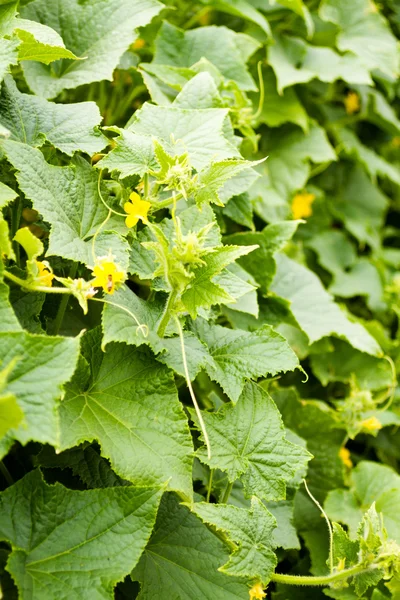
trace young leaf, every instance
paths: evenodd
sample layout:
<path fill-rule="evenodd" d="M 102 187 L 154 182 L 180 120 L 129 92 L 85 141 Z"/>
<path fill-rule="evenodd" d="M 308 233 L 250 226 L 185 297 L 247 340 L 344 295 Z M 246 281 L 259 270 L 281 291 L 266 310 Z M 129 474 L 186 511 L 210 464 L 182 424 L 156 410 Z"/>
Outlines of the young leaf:
<path fill-rule="evenodd" d="M 279 372 L 294 370 L 299 364 L 296 356 L 289 346 L 285 339 L 270 327 L 266 325 L 251 333 L 243 331 L 230 329 L 216 325 L 210 325 L 202 319 L 197 319 L 192 327 L 202 342 L 206 344 L 213 359 L 212 363 L 206 363 L 205 368 L 211 379 L 219 383 L 224 391 L 233 402 L 237 401 L 242 391 L 245 381 L 252 378 L 264 377 L 268 374 L 275 375 Z"/>
<path fill-rule="evenodd" d="M 218 505 L 200 502 L 194 504 L 192 510 L 204 522 L 215 527 L 226 535 L 230 541 L 234 543 L 236 547 L 231 554 L 228 562 L 220 568 L 220 571 L 233 576 L 244 577 L 262 582 L 265 587 L 269 581 L 277 563 L 276 556 L 272 549 L 273 531 L 276 526 L 276 521 L 259 499 L 253 496 L 250 509 L 239 508 L 231 505 Z"/>
<path fill-rule="evenodd" d="M 142 176 L 150 171 L 154 170 L 157 166 L 154 154 L 153 140 L 150 136 L 138 135 L 128 130 L 117 128 L 111 128 L 119 134 L 115 141 L 116 147 L 99 161 L 96 166 L 103 169 L 108 169 L 111 173 L 118 172 L 122 178 L 134 175 L 138 175 Z"/>
<path fill-rule="evenodd" d="M 106 79 L 111 80 L 113 71 L 124 52 L 137 36 L 135 29 L 148 23 L 162 9 L 162 4 L 154 0 L 99 0 L 94 11 L 92 5 L 78 0 L 67 0 L 56 4 L 50 12 L 46 0 L 37 0 L 24 6 L 21 12 L 24 17 L 51 27 L 61 35 L 67 47 L 83 60 L 68 64 L 68 67 L 60 68 L 55 72 L 45 65 L 34 63 L 24 63 L 24 71 L 29 87 L 40 96 L 52 99 L 65 89 L 70 89 L 85 84 Z"/>
<path fill-rule="evenodd" d="M 91 155 L 102 150 L 107 143 L 107 139 L 97 130 L 102 118 L 97 105 L 92 102 L 85 102 L 70 104 L 56 104 L 34 96 L 20 93 L 11 77 L 5 77 L 0 98 L 0 123 L 10 131 L 12 139 L 37 147 L 42 146 L 47 140 L 55 147 L 69 155 L 79 150 Z"/>
<path fill-rule="evenodd" d="M 151 533 L 163 490 L 156 487 L 118 487 L 85 491 L 69 490 L 58 483 L 49 486 L 42 479 L 40 470 L 31 472 L 0 495 L 0 538 L 13 546 L 7 567 L 18 587 L 21 597 L 37 600 L 50 600 L 63 597 L 77 600 L 82 597 L 82 592 L 94 598 L 113 599 L 115 583 L 124 579 L 136 564 Z"/>
<path fill-rule="evenodd" d="M 267 500 L 279 500 L 285 498 L 286 484 L 298 470 L 303 469 L 312 456 L 306 450 L 286 440 L 284 427 L 278 410 L 269 395 L 255 383 L 247 383 L 236 405 L 226 404 L 216 413 L 202 412 L 211 446 L 211 460 L 202 448 L 198 453 L 200 460 L 213 468 L 218 468 L 226 472 L 231 483 L 240 477 L 247 495 L 256 495 Z M 196 418 L 192 411 L 192 417 L 197 424 Z"/>
<path fill-rule="evenodd" d="M 245 581 L 224 575 L 218 569 L 228 558 L 228 552 L 224 543 L 215 535 L 194 515 L 186 508 L 179 505 L 178 500 L 173 494 L 165 494 L 160 506 L 153 534 L 137 566 L 131 576 L 141 584 L 141 591 L 139 596 L 140 600 L 163 600 L 167 598 L 201 598 L 205 600 L 248 600 L 248 588 Z"/>
<path fill-rule="evenodd" d="M 51 225 L 51 230 L 47 255 L 54 255 L 93 265 L 94 259 L 92 252 L 92 237 L 107 217 L 108 211 L 101 201 L 98 192 L 98 173 L 84 160 L 80 157 L 75 158 L 73 163 L 65 168 L 48 164 L 40 151 L 23 143 L 7 140 L 2 143 L 8 159 L 18 171 L 17 178 L 20 186 L 26 196 L 32 200 L 34 206 Z M 126 269 L 128 260 L 128 246 L 124 239 L 114 231 L 127 232 L 123 218 L 111 216 L 105 231 L 99 235 L 96 241 L 95 252 L 97 256 L 106 255 L 111 248 L 120 266 Z M 106 194 L 103 186 L 103 194 Z"/>
<path fill-rule="evenodd" d="M 128 347 L 124 344 L 108 344 L 106 353 L 101 352 L 99 332 L 95 330 L 86 334 L 82 343 L 82 351 L 85 359 L 67 388 L 67 393 L 60 410 L 61 435 L 60 449 L 66 449 L 85 441 L 99 440 L 102 450 L 102 456 L 109 458 L 113 469 L 122 477 L 141 485 L 161 484 L 168 481 L 169 488 L 177 490 L 187 498 L 192 496 L 191 473 L 191 462 L 192 446 L 186 418 L 179 402 L 173 379 L 167 368 L 156 361 L 147 350 Z"/>
<path fill-rule="evenodd" d="M 25 19 L 16 18 L 14 22 L 14 33 L 21 41 L 18 50 L 18 57 L 19 61 L 37 61 L 46 65 L 61 59 L 76 59 L 75 54 L 66 48 L 62 39 L 55 30 L 41 23 Z"/>

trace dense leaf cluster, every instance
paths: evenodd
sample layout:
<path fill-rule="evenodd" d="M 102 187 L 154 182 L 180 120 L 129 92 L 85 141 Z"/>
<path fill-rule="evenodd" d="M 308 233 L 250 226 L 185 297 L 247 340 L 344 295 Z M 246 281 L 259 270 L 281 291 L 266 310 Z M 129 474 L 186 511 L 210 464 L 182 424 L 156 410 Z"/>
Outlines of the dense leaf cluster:
<path fill-rule="evenodd" d="M 326 598 L 382 600 L 400 598 L 400 440 L 400 397 L 395 373 L 400 365 L 400 224 L 400 52 L 400 8 L 393 0 L 180 0 L 2 0 L 0 8 L 0 478 L 0 596 L 10 600 L 140 599 L 145 600 L 293 600 Z"/>

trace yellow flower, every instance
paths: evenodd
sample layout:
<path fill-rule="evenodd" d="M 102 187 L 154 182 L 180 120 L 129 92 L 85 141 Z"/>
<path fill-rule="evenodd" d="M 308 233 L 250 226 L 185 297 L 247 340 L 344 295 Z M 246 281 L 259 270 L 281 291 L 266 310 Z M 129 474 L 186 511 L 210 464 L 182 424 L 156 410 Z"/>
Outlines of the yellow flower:
<path fill-rule="evenodd" d="M 113 294 L 117 285 L 125 281 L 126 275 L 112 259 L 112 255 L 109 256 L 98 258 L 98 264 L 93 269 L 94 278 L 91 283 L 92 287 L 102 287 L 106 293 Z"/>
<path fill-rule="evenodd" d="M 132 48 L 135 50 L 139 50 L 142 49 L 145 45 L 146 43 L 144 39 L 140 38 L 139 38 L 132 44 Z"/>
<path fill-rule="evenodd" d="M 124 204 L 124 209 L 127 214 L 127 216 L 125 220 L 126 226 L 130 228 L 135 226 L 139 222 L 137 221 L 141 220 L 146 223 L 147 221 L 147 215 L 151 205 L 148 201 L 141 200 L 140 195 L 133 191 L 130 195 L 130 201 Z"/>
<path fill-rule="evenodd" d="M 266 595 L 261 584 L 262 583 L 255 583 L 252 588 L 249 590 L 250 600 L 262 600 L 264 599 Z"/>
<path fill-rule="evenodd" d="M 346 558 L 340 558 L 338 562 L 338 564 L 336 568 L 337 571 L 343 571 L 345 568 L 345 564 Z"/>
<path fill-rule="evenodd" d="M 344 100 L 344 103 L 346 111 L 348 115 L 351 115 L 359 111 L 361 107 L 359 95 L 356 92 L 352 91 L 347 94 L 347 95 Z"/>
<path fill-rule="evenodd" d="M 311 206 L 315 199 L 315 195 L 307 192 L 302 192 L 295 195 L 292 202 L 292 210 L 294 219 L 300 219 L 304 217 L 308 217 L 312 215 L 312 210 Z"/>
<path fill-rule="evenodd" d="M 339 449 L 339 456 L 343 463 L 346 467 L 350 468 L 354 465 L 353 464 L 350 458 L 350 452 L 347 448 L 343 447 Z"/>
<path fill-rule="evenodd" d="M 371 417 L 366 419 L 361 422 L 362 429 L 371 432 L 375 432 L 381 429 L 382 425 L 380 421 L 374 416 Z"/>
<path fill-rule="evenodd" d="M 53 273 L 51 272 L 49 264 L 47 262 L 35 261 L 38 270 L 38 274 L 36 276 L 36 280 L 42 285 L 48 287 L 52 287 L 52 281 L 54 277 Z"/>

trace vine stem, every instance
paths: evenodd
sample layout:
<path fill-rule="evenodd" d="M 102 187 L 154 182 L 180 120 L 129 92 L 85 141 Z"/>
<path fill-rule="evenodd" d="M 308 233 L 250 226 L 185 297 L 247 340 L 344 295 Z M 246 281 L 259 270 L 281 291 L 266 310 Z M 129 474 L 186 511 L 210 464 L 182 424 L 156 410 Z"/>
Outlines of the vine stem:
<path fill-rule="evenodd" d="M 37 286 L 29 283 L 25 280 L 21 279 L 8 271 L 4 271 L 3 276 L 12 281 L 21 287 L 30 291 L 37 292 L 65 294 L 72 295 L 72 293 L 69 289 L 65 288 L 58 287 L 42 286 Z"/>
<path fill-rule="evenodd" d="M 134 320 L 137 325 L 137 332 L 140 331 L 144 338 L 148 337 L 149 330 L 147 325 L 140 322 L 133 312 L 124 306 L 114 302 L 98 298 L 90 298 L 91 301 L 100 302 L 104 304 L 109 305 L 116 307 L 125 312 Z"/>
<path fill-rule="evenodd" d="M 173 289 L 170 294 L 161 319 L 160 323 L 158 327 L 157 334 L 161 337 L 163 337 L 167 326 L 171 317 L 171 313 L 177 297 L 177 291 Z"/>
<path fill-rule="evenodd" d="M 222 504 L 226 504 L 229 498 L 232 491 L 233 485 L 233 481 L 232 483 L 228 481 L 220 501 Z"/>
<path fill-rule="evenodd" d="M 3 475 L 6 481 L 9 485 L 13 485 L 14 484 L 14 480 L 10 473 L 8 469 L 2 460 L 0 460 L 0 471 Z"/>
<path fill-rule="evenodd" d="M 207 454 L 209 461 L 211 458 L 211 448 L 205 424 L 195 395 L 192 386 L 188 368 L 183 333 L 182 327 L 178 317 L 174 316 L 175 321 L 178 329 L 181 345 L 182 358 L 183 362 L 184 371 L 187 384 L 190 394 L 196 413 L 203 436 L 207 450 Z"/>
<path fill-rule="evenodd" d="M 348 578 L 369 570 L 373 567 L 366 568 L 365 565 L 359 564 L 345 570 L 323 576 L 306 576 L 290 575 L 275 573 L 271 575 L 271 580 L 275 582 L 291 585 L 308 586 L 323 586 L 348 579 Z"/>
<path fill-rule="evenodd" d="M 212 469 L 210 469 L 210 471 L 208 483 L 206 500 L 209 504 L 211 495 L 213 479 L 214 470 Z"/>
<path fill-rule="evenodd" d="M 57 312 L 53 325 L 52 332 L 54 336 L 58 334 L 64 318 L 65 313 L 69 300 L 69 295 L 64 295 L 61 299 Z M 70 268 L 69 277 L 72 279 L 74 279 L 77 271 L 78 265 L 77 263 L 73 263 Z"/>
<path fill-rule="evenodd" d="M 308 487 L 305 479 L 303 479 L 303 482 L 308 495 L 321 512 L 326 522 L 329 532 L 329 553 L 330 573 L 332 574 L 334 570 L 333 555 L 333 532 L 331 524 L 329 519 L 326 513 L 319 502 L 317 500 L 311 493 Z"/>

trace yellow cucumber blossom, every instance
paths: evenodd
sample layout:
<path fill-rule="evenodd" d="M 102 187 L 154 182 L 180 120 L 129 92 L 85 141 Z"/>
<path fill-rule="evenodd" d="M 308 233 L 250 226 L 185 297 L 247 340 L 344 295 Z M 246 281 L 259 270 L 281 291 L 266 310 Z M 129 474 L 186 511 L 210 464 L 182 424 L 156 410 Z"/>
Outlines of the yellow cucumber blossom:
<path fill-rule="evenodd" d="M 347 448 L 343 447 L 339 449 L 339 456 L 345 466 L 349 468 L 352 468 L 353 464 L 350 457 L 350 452 Z"/>
<path fill-rule="evenodd" d="M 126 275 L 114 261 L 112 255 L 104 257 L 99 257 L 96 264 L 93 269 L 94 278 L 91 282 L 91 287 L 101 287 L 107 294 L 114 294 L 116 287 L 126 279 Z"/>
<path fill-rule="evenodd" d="M 359 96 L 356 92 L 352 91 L 347 94 L 347 95 L 344 100 L 345 109 L 346 109 L 346 114 L 351 115 L 355 113 L 360 111 L 361 105 Z"/>
<path fill-rule="evenodd" d="M 124 204 L 124 209 L 127 214 L 125 221 L 127 227 L 133 227 L 141 220 L 146 223 L 147 221 L 147 215 L 151 205 L 150 202 L 141 199 L 138 193 L 132 192 L 130 195 L 130 200 Z"/>
<path fill-rule="evenodd" d="M 36 277 L 37 282 L 46 287 L 51 287 L 54 276 L 51 270 L 51 268 L 47 261 L 39 261 L 35 260 L 35 263 L 38 270 Z"/>
<path fill-rule="evenodd" d="M 261 583 L 255 583 L 252 588 L 249 590 L 250 600 L 262 600 L 265 598 L 266 594 L 263 589 L 263 587 Z"/>
<path fill-rule="evenodd" d="M 292 202 L 292 208 L 293 218 L 297 220 L 306 217 L 310 217 L 312 214 L 312 210 L 311 206 L 315 199 L 315 195 L 307 192 L 302 192 L 295 195 Z"/>
<path fill-rule="evenodd" d="M 382 427 L 382 425 L 380 421 L 374 416 L 373 416 L 361 421 L 360 425 L 362 426 L 363 431 L 373 433 L 379 431 Z"/>

